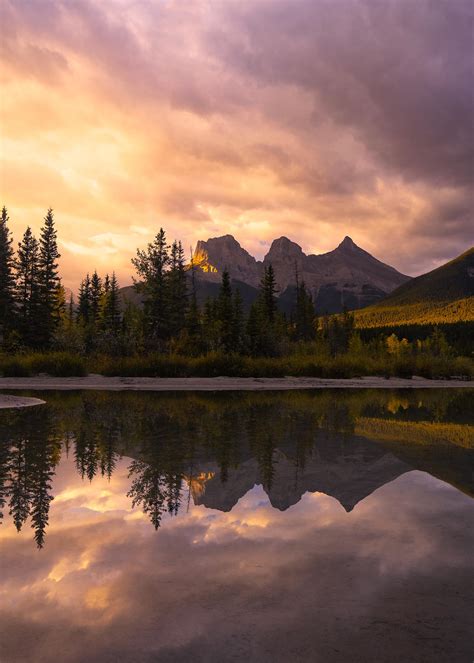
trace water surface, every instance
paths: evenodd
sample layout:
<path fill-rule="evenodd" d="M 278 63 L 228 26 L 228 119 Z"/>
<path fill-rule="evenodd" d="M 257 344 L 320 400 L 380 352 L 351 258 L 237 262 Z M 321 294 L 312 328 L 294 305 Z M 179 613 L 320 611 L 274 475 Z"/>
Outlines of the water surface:
<path fill-rule="evenodd" d="M 106 393 L 44 393 L 47 406 L 0 412 L 0 472 L 1 548 L 0 659 L 6 663 L 204 661 L 472 661 L 474 649 L 474 611 L 473 390 L 341 391 L 314 392 L 198 394 Z"/>

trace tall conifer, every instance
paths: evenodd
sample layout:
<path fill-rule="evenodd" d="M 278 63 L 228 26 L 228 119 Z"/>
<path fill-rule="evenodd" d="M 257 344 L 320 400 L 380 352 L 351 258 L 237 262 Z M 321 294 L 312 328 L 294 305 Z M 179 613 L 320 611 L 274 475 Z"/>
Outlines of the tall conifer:
<path fill-rule="evenodd" d="M 17 311 L 17 325 L 21 340 L 26 345 L 37 346 L 36 331 L 39 319 L 40 294 L 39 289 L 39 244 L 28 226 L 18 247 L 16 266 L 16 280 L 15 295 Z"/>
<path fill-rule="evenodd" d="M 52 209 L 49 208 L 46 215 L 40 235 L 39 245 L 40 249 L 39 256 L 39 292 L 40 296 L 39 307 L 39 322 L 37 330 L 38 345 L 42 347 L 49 347 L 59 320 L 59 306 L 58 295 L 60 282 L 58 261 L 60 257 L 57 244 L 57 233 Z"/>
<path fill-rule="evenodd" d="M 8 224 L 9 219 L 7 211 L 4 206 L 1 211 L 0 222 L 0 344 L 2 343 L 8 330 L 12 328 L 14 309 L 14 255 L 12 245 L 12 239 Z"/>
<path fill-rule="evenodd" d="M 167 308 L 166 274 L 170 261 L 165 231 L 162 227 L 159 232 L 145 250 L 137 250 L 137 256 L 132 261 L 139 278 L 135 283 L 136 291 L 144 295 L 145 322 L 147 335 L 154 345 L 162 347 L 164 342 L 168 339 L 169 331 Z"/>

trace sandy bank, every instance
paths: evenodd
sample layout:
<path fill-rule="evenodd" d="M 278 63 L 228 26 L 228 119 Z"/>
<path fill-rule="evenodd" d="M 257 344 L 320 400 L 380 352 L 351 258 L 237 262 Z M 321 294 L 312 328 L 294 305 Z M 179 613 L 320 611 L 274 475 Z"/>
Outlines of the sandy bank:
<path fill-rule="evenodd" d="M 59 378 L 44 376 L 25 378 L 0 378 L 0 389 L 17 390 L 114 390 L 160 391 L 244 391 L 339 388 L 474 388 L 474 382 L 459 380 L 431 380 L 415 377 L 413 379 L 372 377 L 350 379 L 288 378 L 232 378 L 228 377 L 208 378 L 140 378 L 106 377 L 95 375 L 80 378 Z"/>
<path fill-rule="evenodd" d="M 15 408 L 20 408 L 38 405 L 46 403 L 45 401 L 35 398 L 23 397 L 13 396 L 15 395 L 0 394 L 0 409 Z"/>

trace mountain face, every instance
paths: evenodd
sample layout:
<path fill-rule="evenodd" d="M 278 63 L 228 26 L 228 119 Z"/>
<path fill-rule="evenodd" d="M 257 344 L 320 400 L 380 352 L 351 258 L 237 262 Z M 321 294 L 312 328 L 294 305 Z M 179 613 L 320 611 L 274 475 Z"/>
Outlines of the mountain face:
<path fill-rule="evenodd" d="M 220 282 L 222 272 L 227 268 L 232 279 L 237 280 L 257 288 L 263 271 L 261 264 L 244 249 L 240 245 L 231 234 L 216 238 L 211 238 L 206 241 L 198 241 L 193 256 L 193 264 L 206 276 L 207 280 Z"/>
<path fill-rule="evenodd" d="M 438 268 L 418 277 L 414 278 L 408 283 L 401 286 L 386 299 L 386 304 L 402 305 L 418 303 L 426 301 L 453 301 L 474 296 L 474 246 L 456 258 Z"/>
<path fill-rule="evenodd" d="M 311 291 L 318 313 L 330 313 L 342 311 L 345 307 L 349 309 L 361 308 L 376 302 L 410 279 L 393 268 L 381 262 L 359 247 L 347 236 L 334 251 L 319 255 L 306 255 L 299 245 L 285 237 L 273 241 L 269 251 L 262 262 L 256 260 L 230 235 L 197 242 L 193 260 L 200 281 L 219 283 L 222 271 L 226 268 L 233 280 L 242 282 L 254 288 L 258 287 L 264 267 L 272 264 L 280 294 L 280 305 L 283 310 L 289 310 L 293 301 L 297 270 L 299 279 L 304 281 L 307 287 Z"/>
<path fill-rule="evenodd" d="M 356 315 L 356 322 L 361 327 L 375 327 L 405 324 L 439 324 L 474 320 L 474 247 L 453 260 L 430 272 L 412 279 L 398 288 L 381 302 Z"/>

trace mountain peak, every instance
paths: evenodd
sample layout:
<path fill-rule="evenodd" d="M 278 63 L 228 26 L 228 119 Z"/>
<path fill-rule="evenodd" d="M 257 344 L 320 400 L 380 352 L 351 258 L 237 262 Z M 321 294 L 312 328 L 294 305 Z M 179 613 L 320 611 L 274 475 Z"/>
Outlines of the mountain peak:
<path fill-rule="evenodd" d="M 232 235 L 227 234 L 219 237 L 210 238 L 206 241 L 201 240 L 197 242 L 195 253 L 194 264 L 200 267 L 202 272 L 211 273 L 211 278 L 217 278 L 217 274 L 221 274 L 226 268 L 232 278 L 253 285 L 257 286 L 260 278 L 259 268 L 256 261 L 240 244 Z"/>
<path fill-rule="evenodd" d="M 300 246 L 286 237 L 282 236 L 272 242 L 270 249 L 265 259 L 266 260 L 270 260 L 276 258 L 289 258 L 293 259 L 301 257 L 304 255 Z"/>
<path fill-rule="evenodd" d="M 338 245 L 337 249 L 352 250 L 359 249 L 359 248 L 354 242 L 351 237 L 347 236 L 345 236 L 342 242 Z"/>

